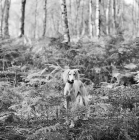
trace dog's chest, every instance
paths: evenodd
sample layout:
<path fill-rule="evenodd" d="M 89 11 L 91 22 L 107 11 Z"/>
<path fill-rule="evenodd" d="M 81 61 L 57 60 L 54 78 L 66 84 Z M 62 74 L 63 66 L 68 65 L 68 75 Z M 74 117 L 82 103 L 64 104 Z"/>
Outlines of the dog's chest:
<path fill-rule="evenodd" d="M 79 87 L 76 86 L 75 88 L 75 85 L 70 85 L 69 87 L 68 94 L 71 98 L 71 100 L 73 103 L 76 99 L 77 95 L 79 91 Z"/>
<path fill-rule="evenodd" d="M 75 98 L 76 94 L 75 96 L 76 92 L 75 89 L 73 85 L 71 85 L 69 89 L 69 96 L 70 94 L 71 98 Z"/>

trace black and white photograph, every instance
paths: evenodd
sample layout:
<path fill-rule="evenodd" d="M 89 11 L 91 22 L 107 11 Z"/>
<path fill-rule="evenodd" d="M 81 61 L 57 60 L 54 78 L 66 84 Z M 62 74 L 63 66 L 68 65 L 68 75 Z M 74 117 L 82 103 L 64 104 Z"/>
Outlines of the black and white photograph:
<path fill-rule="evenodd" d="M 139 140 L 139 0 L 0 0 L 0 140 Z"/>

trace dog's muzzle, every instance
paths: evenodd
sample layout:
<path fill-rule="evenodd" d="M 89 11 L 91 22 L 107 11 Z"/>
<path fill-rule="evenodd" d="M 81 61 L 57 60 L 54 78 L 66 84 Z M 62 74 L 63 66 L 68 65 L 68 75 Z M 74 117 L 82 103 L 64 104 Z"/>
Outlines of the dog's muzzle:
<path fill-rule="evenodd" d="M 70 84 L 73 84 L 74 82 L 74 80 L 70 80 L 72 81 L 68 80 L 69 85 Z"/>
<path fill-rule="evenodd" d="M 71 100 L 71 96 L 69 95 L 66 96 L 66 101 L 70 102 Z"/>

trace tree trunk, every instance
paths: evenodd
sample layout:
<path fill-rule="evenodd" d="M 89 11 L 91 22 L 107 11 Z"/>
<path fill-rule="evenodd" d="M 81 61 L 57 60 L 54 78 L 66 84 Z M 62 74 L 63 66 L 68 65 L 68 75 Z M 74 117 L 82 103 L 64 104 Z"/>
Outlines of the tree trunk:
<path fill-rule="evenodd" d="M 113 34 L 115 31 L 115 0 L 111 0 L 111 7 L 112 19 L 112 29 L 111 30 Z"/>
<path fill-rule="evenodd" d="M 109 15 L 110 5 L 110 0 L 108 0 L 106 11 L 106 32 L 108 36 L 110 33 L 109 22 L 109 17 L 110 19 Z"/>
<path fill-rule="evenodd" d="M 0 9 L 1 13 L 0 22 L 0 38 L 2 38 L 3 30 L 3 12 L 4 14 L 3 9 L 4 9 L 2 5 L 2 0 L 0 2 Z M 5 7 L 5 6 L 4 5 L 4 7 Z"/>
<path fill-rule="evenodd" d="M 74 24 L 73 22 L 72 24 L 73 19 L 72 8 L 73 10 L 72 1 L 73 0 L 69 0 L 69 13 L 68 17 L 71 18 L 69 20 L 72 25 L 72 26 L 69 27 L 69 30 L 72 32 L 70 32 L 72 36 L 74 33 L 73 31 L 75 30 L 73 23 Z"/>
<path fill-rule="evenodd" d="M 100 16 L 100 11 L 99 4 L 99 0 L 96 0 L 96 35 L 99 39 L 100 35 L 100 26 L 99 22 L 100 18 L 99 20 Z"/>
<path fill-rule="evenodd" d="M 116 0 L 113 0 L 113 27 L 115 31 L 116 25 Z"/>
<path fill-rule="evenodd" d="M 93 33 L 93 29 L 92 18 L 92 0 L 89 0 L 89 36 L 92 40 Z M 97 18 L 97 17 L 96 16 L 96 18 Z"/>
<path fill-rule="evenodd" d="M 21 21 L 20 25 L 21 23 L 20 28 L 20 32 L 19 37 L 20 37 L 24 36 L 25 32 L 24 33 L 25 23 L 25 12 L 26 0 L 22 0 L 21 3 L 21 16 L 20 23 Z"/>
<path fill-rule="evenodd" d="M 43 35 L 41 36 L 45 37 L 46 35 L 46 30 L 47 18 L 47 0 L 44 0 L 44 14 L 43 27 Z"/>
<path fill-rule="evenodd" d="M 123 27 L 123 15 L 124 9 L 123 0 L 121 0 L 120 7 L 120 22 L 121 20 L 120 29 L 124 28 Z"/>
<path fill-rule="evenodd" d="M 69 0 L 69 9 L 70 19 L 72 16 L 72 0 Z"/>
<path fill-rule="evenodd" d="M 136 13 L 137 11 L 136 16 L 136 37 L 138 36 L 139 24 L 138 26 L 139 22 L 138 23 L 139 19 L 139 12 L 138 14 L 139 10 L 139 7 L 138 0 L 136 1 L 137 5 Z"/>
<path fill-rule="evenodd" d="M 121 29 L 123 28 L 123 14 L 124 10 L 123 12 L 124 5 L 123 4 L 123 0 L 119 1 L 117 0 L 117 11 L 116 16 L 117 14 L 117 18 L 116 27 L 118 35 L 120 31 L 121 33 Z"/>
<path fill-rule="evenodd" d="M 76 7 L 77 5 L 76 10 L 77 10 L 76 13 L 76 33 L 78 40 L 80 36 L 80 20 L 79 15 L 80 3 L 81 1 L 80 0 L 78 1 L 76 0 Z"/>
<path fill-rule="evenodd" d="M 64 38 L 64 42 L 67 44 L 69 44 L 70 40 L 70 36 L 69 31 L 68 22 L 67 11 L 66 0 L 61 0 L 61 8 L 62 14 L 63 26 Z"/>
<path fill-rule="evenodd" d="M 134 1 L 134 5 L 133 5 L 135 8 L 134 16 L 135 20 L 135 27 L 134 25 L 135 29 L 135 37 L 137 37 L 138 33 L 138 6 L 137 2 L 139 1 Z"/>
<path fill-rule="evenodd" d="M 133 23 L 132 30 L 132 34 L 135 35 L 134 24 L 135 26 L 134 15 L 134 8 L 133 6 L 132 9 L 132 19 Z M 132 4 L 133 4 L 134 7 L 134 2 L 134 0 Z"/>
<path fill-rule="evenodd" d="M 82 9 L 82 27 L 81 36 L 82 38 L 85 34 L 85 23 L 84 19 L 85 21 L 84 16 L 84 4 L 83 2 Z"/>
<path fill-rule="evenodd" d="M 34 38 L 36 38 L 37 30 L 36 31 L 37 23 L 37 12 L 38 0 L 36 0 L 35 11 L 35 20 L 34 25 L 35 23 L 34 28 Z"/>
<path fill-rule="evenodd" d="M 4 34 L 4 38 L 9 38 L 10 37 L 9 34 L 9 22 L 8 24 L 9 19 L 9 15 L 10 3 L 12 1 L 8 0 L 5 0 L 5 5 L 4 18 L 4 29 L 3 30 Z"/>

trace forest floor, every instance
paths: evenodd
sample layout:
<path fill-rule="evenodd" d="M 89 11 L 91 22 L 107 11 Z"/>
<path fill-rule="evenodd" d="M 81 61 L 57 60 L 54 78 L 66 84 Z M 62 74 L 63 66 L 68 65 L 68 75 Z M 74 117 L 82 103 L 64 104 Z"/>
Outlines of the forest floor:
<path fill-rule="evenodd" d="M 66 125 L 64 124 L 64 120 L 47 120 L 39 121 L 41 120 L 35 121 L 33 121 L 29 123 L 28 124 L 24 122 L 16 123 L 12 123 L 0 124 L 0 140 L 18 140 L 35 139 L 31 135 L 38 130 L 43 129 L 46 127 L 52 126 L 59 125 L 59 130 L 55 131 L 51 130 L 51 136 L 53 136 L 57 133 L 61 138 L 61 140 L 63 139 L 66 140 L 70 139 L 70 137 L 79 137 L 82 132 L 83 134 L 83 130 L 86 131 L 84 130 L 90 131 L 88 130 L 94 126 L 98 125 L 104 121 L 104 119 L 92 119 L 94 118 L 85 121 L 83 120 L 78 120 L 76 123 L 74 128 L 70 128 Z M 109 121 L 108 118 L 107 121 Z M 54 137 L 53 139 L 55 139 Z M 106 122 L 106 119 L 105 120 Z M 52 140 L 52 137 L 51 138 Z"/>
<path fill-rule="evenodd" d="M 4 122 L 2 122 L 2 118 L 0 118 L 1 119 L 0 124 L 0 140 L 42 140 L 40 139 L 49 140 L 71 140 L 75 138 L 81 139 L 85 140 L 87 136 L 88 139 L 94 138 L 92 139 L 102 137 L 104 134 L 101 132 L 102 131 L 106 132 L 108 131 L 110 127 L 114 126 L 116 124 L 120 126 L 121 119 L 114 117 L 101 117 L 93 116 L 91 117 L 87 120 L 82 120 L 80 119 L 76 121 L 75 126 L 76 127 L 70 128 L 69 127 L 69 126 L 64 124 L 65 120 L 61 118 L 62 119 L 55 119 L 49 120 L 45 118 L 43 119 L 40 118 L 32 120 L 34 119 L 32 119 L 28 121 L 23 120 L 19 120 L 13 115 L 9 115 L 8 117 L 4 119 Z M 92 131 L 93 133 L 93 138 L 92 135 Z M 99 130 L 101 127 L 101 131 L 100 130 Z"/>

